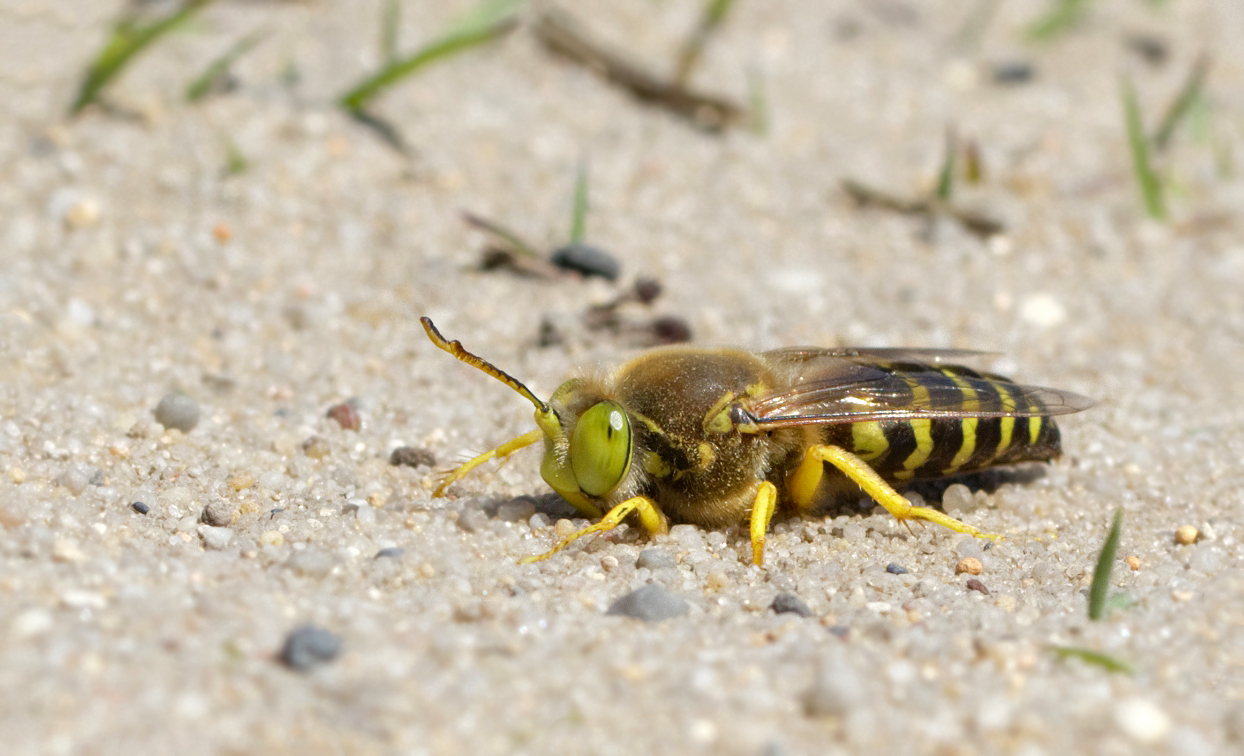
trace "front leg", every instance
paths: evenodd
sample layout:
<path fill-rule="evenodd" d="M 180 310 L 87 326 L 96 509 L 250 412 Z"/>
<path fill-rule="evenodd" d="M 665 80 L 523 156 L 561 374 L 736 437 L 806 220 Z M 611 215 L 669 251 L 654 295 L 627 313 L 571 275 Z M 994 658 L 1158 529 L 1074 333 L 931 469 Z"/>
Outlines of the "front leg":
<path fill-rule="evenodd" d="M 644 496 L 636 496 L 617 504 L 598 522 L 574 533 L 565 538 L 552 549 L 547 552 L 520 560 L 520 564 L 528 564 L 547 559 L 561 551 L 574 541 L 587 535 L 611 530 L 617 527 L 632 513 L 636 513 L 639 518 L 641 526 L 651 535 L 668 533 L 668 522 L 654 500 Z"/>

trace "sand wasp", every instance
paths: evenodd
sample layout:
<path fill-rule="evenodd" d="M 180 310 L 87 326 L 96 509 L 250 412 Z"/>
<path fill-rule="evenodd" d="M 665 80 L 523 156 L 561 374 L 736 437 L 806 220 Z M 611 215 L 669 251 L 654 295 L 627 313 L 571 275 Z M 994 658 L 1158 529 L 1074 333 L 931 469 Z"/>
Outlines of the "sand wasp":
<path fill-rule="evenodd" d="M 1060 454 L 1060 434 L 1050 417 L 1087 409 L 1093 401 L 1067 391 L 1016 384 L 1008 378 L 949 363 L 981 353 L 923 349 L 789 348 L 757 353 L 734 349 L 666 347 L 636 357 L 609 374 L 597 373 L 569 379 L 544 402 L 516 379 L 443 336 L 426 316 L 421 321 L 430 339 L 441 349 L 503 382 L 534 404 L 537 428 L 452 470 L 434 493 L 437 497 L 478 465 L 544 440 L 543 479 L 594 524 L 570 535 L 546 553 L 523 561 L 546 559 L 582 536 L 614 529 L 632 514 L 649 534 L 665 533 L 670 522 L 717 528 L 748 522 L 755 565 L 762 564 L 766 533 L 774 515 L 807 515 L 833 500 L 867 494 L 900 520 L 923 519 L 965 534 L 995 538 L 936 509 L 912 505 L 894 489 L 916 479 L 936 478 L 1019 462 L 1052 460 Z"/>

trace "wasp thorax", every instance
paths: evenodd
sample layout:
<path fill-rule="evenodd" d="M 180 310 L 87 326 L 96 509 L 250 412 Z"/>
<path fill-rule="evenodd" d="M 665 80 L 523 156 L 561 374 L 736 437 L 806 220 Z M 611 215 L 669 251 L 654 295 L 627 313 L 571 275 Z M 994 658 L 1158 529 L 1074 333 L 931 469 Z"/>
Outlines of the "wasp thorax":
<path fill-rule="evenodd" d="M 569 456 L 570 466 L 581 491 L 592 496 L 604 496 L 614 489 L 624 477 L 629 469 L 633 447 L 630 421 L 624 409 L 617 402 L 602 401 L 593 405 L 580 416 L 570 438 Z"/>

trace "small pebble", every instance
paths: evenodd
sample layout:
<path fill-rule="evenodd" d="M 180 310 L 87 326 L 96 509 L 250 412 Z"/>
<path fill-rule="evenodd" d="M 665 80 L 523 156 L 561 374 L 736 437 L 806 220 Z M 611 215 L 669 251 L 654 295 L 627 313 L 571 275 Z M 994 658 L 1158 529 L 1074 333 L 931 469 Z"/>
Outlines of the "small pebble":
<path fill-rule="evenodd" d="M 1034 69 L 1030 63 L 1023 61 L 1008 61 L 998 63 L 993 66 L 993 80 L 1000 84 L 1020 84 L 1027 83 L 1034 78 Z"/>
<path fill-rule="evenodd" d="M 210 502 L 203 510 L 201 516 L 201 521 L 211 526 L 220 527 L 226 527 L 232 525 L 237 519 L 239 515 L 239 509 L 235 503 L 221 497 Z"/>
<path fill-rule="evenodd" d="M 534 501 L 529 497 L 520 496 L 502 503 L 498 508 L 496 514 L 497 519 L 508 522 L 520 522 L 528 520 L 536 513 L 536 507 Z"/>
<path fill-rule="evenodd" d="M 686 600 L 672 593 L 658 583 L 649 583 L 636 590 L 617 599 L 609 608 L 605 614 L 610 615 L 631 617 L 648 622 L 654 622 L 679 617 L 689 613 L 691 607 Z"/>
<path fill-rule="evenodd" d="M 983 565 L 981 561 L 973 557 L 967 557 L 960 560 L 955 568 L 955 574 L 957 575 L 965 573 L 973 575 L 980 575 L 983 569 Z"/>
<path fill-rule="evenodd" d="M 656 571 L 662 569 L 672 569 L 677 567 L 675 556 L 667 550 L 656 548 L 648 548 L 642 550 L 637 557 L 635 564 L 636 568 L 647 568 L 652 571 Z"/>
<path fill-rule="evenodd" d="M 334 406 L 327 411 L 326 416 L 338 423 L 340 427 L 346 430 L 356 431 L 360 429 L 361 425 L 361 419 L 357 410 L 352 404 L 346 402 Z"/>
<path fill-rule="evenodd" d="M 650 326 L 654 342 L 658 345 L 665 345 L 689 342 L 692 338 L 692 330 L 685 320 L 676 316 L 663 316 L 655 319 Z"/>
<path fill-rule="evenodd" d="M 236 491 L 246 490 L 254 486 L 256 482 L 256 478 L 252 473 L 243 471 L 236 473 L 230 477 L 227 483 L 229 487 Z"/>
<path fill-rule="evenodd" d="M 658 279 L 650 277 L 638 277 L 635 282 L 632 290 L 635 298 L 642 304 L 649 304 L 659 297 L 663 289 L 662 285 Z"/>
<path fill-rule="evenodd" d="M 855 707 L 865 704 L 865 695 L 860 679 L 853 669 L 842 663 L 825 664 L 821 667 L 813 684 L 802 696 L 803 709 L 807 715 L 815 717 L 842 717 Z"/>
<path fill-rule="evenodd" d="M 94 470 L 84 463 L 75 462 L 69 464 L 57 478 L 57 482 L 76 496 L 82 493 L 89 484 Z"/>
<path fill-rule="evenodd" d="M 1130 698 L 1118 702 L 1114 708 L 1113 715 L 1115 723 L 1123 734 L 1135 742 L 1148 745 L 1156 744 L 1166 739 L 1171 732 L 1172 722 L 1169 716 L 1155 704 L 1143 698 Z"/>
<path fill-rule="evenodd" d="M 620 272 L 620 265 L 612 255 L 600 249 L 579 243 L 572 243 L 556 250 L 551 254 L 550 262 L 560 268 L 577 272 L 585 276 L 598 276 L 611 281 L 616 280 Z"/>
<path fill-rule="evenodd" d="M 395 466 L 406 466 L 414 468 L 424 466 L 431 468 L 436 466 L 436 461 L 434 455 L 426 449 L 408 446 L 400 446 L 393 450 L 389 459 L 389 464 Z"/>
<path fill-rule="evenodd" d="M 136 501 L 131 504 L 131 508 L 138 513 L 145 515 L 149 513 L 150 509 L 148 505 L 140 501 Z"/>
<path fill-rule="evenodd" d="M 339 655 L 342 643 L 340 638 L 327 630 L 313 625 L 303 625 L 290 632 L 286 638 L 280 654 L 280 659 L 287 667 L 300 672 L 306 672 L 318 666 L 329 663 Z"/>
<path fill-rule="evenodd" d="M 1134 571 L 1138 571 L 1141 566 L 1141 561 L 1137 556 L 1133 555 L 1127 557 L 1125 561 L 1128 567 Z"/>
<path fill-rule="evenodd" d="M 985 595 L 990 595 L 990 591 L 982 582 L 974 578 L 966 580 L 965 586 L 970 590 L 977 591 Z"/>
<path fill-rule="evenodd" d="M 788 593 L 780 593 L 775 596 L 770 608 L 777 614 L 792 613 L 802 617 L 811 617 L 815 615 L 807 604 L 794 594 Z"/>
<path fill-rule="evenodd" d="M 206 547 L 213 550 L 224 550 L 228 548 L 234 534 L 230 528 L 224 527 L 214 527 L 209 525 L 205 525 L 199 528 L 199 533 Z"/>
<path fill-rule="evenodd" d="M 153 413 L 156 420 L 167 429 L 174 429 L 184 432 L 188 432 L 196 426 L 200 418 L 200 409 L 198 403 L 192 398 L 182 393 L 169 393 L 160 400 Z"/>
<path fill-rule="evenodd" d="M 329 454 L 331 450 L 330 444 L 322 436 L 314 435 L 302 442 L 301 447 L 306 455 L 314 459 L 321 459 Z"/>
<path fill-rule="evenodd" d="M 383 548 L 376 553 L 374 558 L 397 558 L 401 557 L 405 550 L 404 548 L 395 546 Z"/>
<path fill-rule="evenodd" d="M 902 574 L 909 574 L 909 571 L 904 567 L 896 563 L 889 563 L 886 567 L 886 571 L 891 574 L 899 575 Z"/>
<path fill-rule="evenodd" d="M 1175 532 L 1174 537 L 1175 542 L 1180 545 L 1190 545 L 1196 542 L 1200 535 L 1198 530 L 1195 526 L 1189 525 L 1179 527 Z"/>

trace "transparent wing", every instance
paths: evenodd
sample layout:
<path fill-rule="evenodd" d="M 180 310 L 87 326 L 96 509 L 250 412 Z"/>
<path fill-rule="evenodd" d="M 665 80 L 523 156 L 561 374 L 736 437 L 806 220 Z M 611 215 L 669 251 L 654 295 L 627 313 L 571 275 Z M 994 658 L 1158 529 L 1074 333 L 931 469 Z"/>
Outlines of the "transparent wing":
<path fill-rule="evenodd" d="M 944 350 L 823 350 L 795 349 L 765 353 L 792 371 L 787 390 L 770 393 L 753 401 L 748 409 L 749 420 L 760 430 L 802 425 L 896 419 L 1053 416 L 1082 411 L 1094 403 L 1088 398 L 1062 390 L 1016 384 L 1001 376 L 982 374 L 943 361 L 981 353 Z"/>

